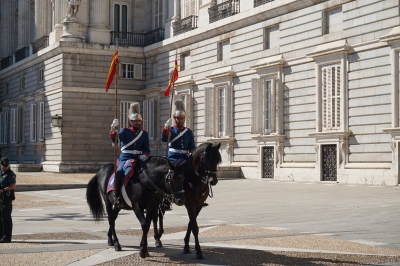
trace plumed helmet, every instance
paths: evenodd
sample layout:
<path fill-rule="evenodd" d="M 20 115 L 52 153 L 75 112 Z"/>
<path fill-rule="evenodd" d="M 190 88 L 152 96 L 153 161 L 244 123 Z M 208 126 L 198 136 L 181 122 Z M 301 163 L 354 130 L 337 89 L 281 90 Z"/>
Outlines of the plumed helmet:
<path fill-rule="evenodd" d="M 137 102 L 135 102 L 130 105 L 129 118 L 129 120 L 142 120 L 142 118 L 140 114 L 140 104 Z"/>
<path fill-rule="evenodd" d="M 6 157 L 2 157 L 0 161 L 1 165 L 4 167 L 8 167 L 10 163 L 9 164 L 9 159 Z"/>
<path fill-rule="evenodd" d="M 174 117 L 177 116 L 181 115 L 186 116 L 185 109 L 185 107 L 183 101 L 179 100 L 178 100 L 176 101 L 175 102 L 175 108 Z"/>

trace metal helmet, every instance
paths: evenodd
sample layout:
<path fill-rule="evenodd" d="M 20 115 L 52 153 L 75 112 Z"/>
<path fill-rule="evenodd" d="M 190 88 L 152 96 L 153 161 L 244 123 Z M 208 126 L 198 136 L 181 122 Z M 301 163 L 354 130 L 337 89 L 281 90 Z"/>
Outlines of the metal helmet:
<path fill-rule="evenodd" d="M 137 102 L 135 102 L 130 105 L 129 118 L 129 120 L 138 120 L 142 121 L 142 118 L 140 114 L 140 104 Z"/>
<path fill-rule="evenodd" d="M 0 161 L 1 166 L 6 167 L 8 167 L 10 165 L 9 160 L 7 157 L 2 157 Z"/>
<path fill-rule="evenodd" d="M 186 116 L 184 102 L 180 100 L 176 100 L 178 101 L 175 101 L 175 108 L 174 117 L 179 116 L 181 115 Z"/>

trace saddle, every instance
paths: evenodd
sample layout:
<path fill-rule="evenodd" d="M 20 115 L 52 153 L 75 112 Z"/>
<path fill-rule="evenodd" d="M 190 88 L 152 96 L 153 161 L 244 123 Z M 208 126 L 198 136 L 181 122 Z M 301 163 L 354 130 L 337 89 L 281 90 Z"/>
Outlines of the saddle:
<path fill-rule="evenodd" d="M 125 163 L 124 167 L 126 167 L 129 163 L 132 167 L 133 171 L 131 171 L 128 175 L 124 176 L 123 184 L 121 188 L 121 191 L 123 187 L 126 191 L 126 187 L 132 182 L 135 184 L 139 182 L 140 182 L 137 176 L 139 175 L 142 170 L 140 163 L 136 163 L 135 160 L 130 160 Z M 108 194 L 114 190 L 114 186 L 115 172 L 113 172 L 111 176 L 109 178 L 107 187 L 107 191 L 106 193 Z M 117 165 L 118 167 L 118 163 L 117 161 Z"/>

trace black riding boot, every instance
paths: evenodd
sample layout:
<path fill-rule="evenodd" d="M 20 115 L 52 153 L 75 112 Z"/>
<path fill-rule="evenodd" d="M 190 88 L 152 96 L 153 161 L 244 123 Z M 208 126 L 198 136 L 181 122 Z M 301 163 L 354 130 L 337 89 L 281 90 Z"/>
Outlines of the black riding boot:
<path fill-rule="evenodd" d="M 119 180 L 116 178 L 115 177 L 114 184 L 114 197 L 116 200 L 113 205 L 113 209 L 120 209 L 124 207 L 123 202 L 120 196 L 121 185 L 120 184 Z"/>

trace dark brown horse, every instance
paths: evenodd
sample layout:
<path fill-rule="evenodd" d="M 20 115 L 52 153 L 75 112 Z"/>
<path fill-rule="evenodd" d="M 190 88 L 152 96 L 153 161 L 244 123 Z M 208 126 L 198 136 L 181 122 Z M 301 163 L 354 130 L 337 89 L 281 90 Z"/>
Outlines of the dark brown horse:
<path fill-rule="evenodd" d="M 140 255 L 143 259 L 148 256 L 147 241 L 147 236 L 151 222 L 157 227 L 158 209 L 164 197 L 181 207 L 185 202 L 183 187 L 184 177 L 183 167 L 171 162 L 164 158 L 160 157 L 150 157 L 143 165 L 144 169 L 137 175 L 137 182 L 130 182 L 126 189 L 126 195 L 129 199 L 132 205 L 128 205 L 126 201 L 124 209 L 133 210 L 141 225 L 143 234 L 140 244 Z M 102 167 L 99 171 L 88 183 L 86 194 L 87 202 L 90 208 L 92 214 L 96 221 L 100 221 L 104 216 L 104 209 L 102 199 L 104 200 L 109 221 L 108 242 L 109 246 L 114 246 L 116 251 L 120 251 L 121 247 L 115 231 L 115 220 L 117 219 L 120 209 L 113 209 L 112 206 L 115 201 L 115 198 L 112 192 L 107 194 L 107 187 L 109 179 L 114 171 L 114 164 L 110 163 Z M 154 229 L 154 237 L 156 241 L 156 246 L 162 246 L 160 238 L 162 233 Z M 160 219 L 160 225 L 162 228 L 162 222 Z M 145 215 L 144 210 L 148 213 Z"/>
<path fill-rule="evenodd" d="M 219 149 L 221 144 L 215 145 L 211 143 L 203 143 L 197 147 L 197 148 L 183 165 L 185 170 L 185 180 L 184 184 L 186 204 L 185 205 L 189 217 L 189 221 L 186 235 L 184 239 L 184 253 L 191 253 L 189 243 L 191 232 L 195 239 L 196 259 L 204 259 L 198 239 L 199 228 L 197 222 L 197 218 L 208 196 L 212 197 L 212 193 L 211 186 L 218 184 L 217 173 L 217 167 L 222 161 Z"/>

